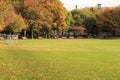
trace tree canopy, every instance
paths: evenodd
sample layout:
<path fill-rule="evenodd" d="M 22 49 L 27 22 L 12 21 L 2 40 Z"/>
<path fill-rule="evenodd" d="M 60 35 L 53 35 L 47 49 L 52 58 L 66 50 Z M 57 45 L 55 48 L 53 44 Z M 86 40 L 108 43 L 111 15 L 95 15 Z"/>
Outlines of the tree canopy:
<path fill-rule="evenodd" d="M 48 35 L 50 31 L 55 30 L 59 31 L 60 33 L 63 30 L 65 30 L 67 25 L 66 22 L 67 11 L 64 7 L 62 3 L 58 0 L 53 0 L 55 1 L 49 0 L 1 0 L 0 3 L 0 14 L 1 12 L 0 17 L 1 17 L 0 20 L 0 30 L 4 30 L 5 27 L 5 30 L 11 29 L 15 28 L 16 27 L 15 26 L 20 28 L 19 22 L 20 23 L 21 23 L 27 26 L 28 26 L 28 30 L 30 30 L 32 32 L 36 31 L 37 32 L 44 30 L 43 31 Z M 12 26 L 14 25 L 14 27 L 12 28 L 9 27 Z M 13 30 L 12 30 L 13 32 L 15 31 Z M 20 30 L 16 31 L 18 32 Z M 21 15 L 22 17 L 19 16 Z M 16 19 L 15 17 L 16 15 Z M 9 14 L 10 13 L 12 14 Z M 16 20 L 18 21 L 15 21 Z M 16 28 L 17 29 L 19 28 Z"/>
<path fill-rule="evenodd" d="M 71 11 L 71 13 L 73 17 L 74 21 L 73 25 L 77 26 L 75 25 L 79 26 L 82 26 L 87 27 L 85 28 L 89 31 L 87 32 L 91 32 L 92 28 L 95 24 L 97 19 L 95 14 L 88 8 L 85 8 L 81 9 L 76 9 Z"/>
<path fill-rule="evenodd" d="M 47 0 L 24 0 L 23 4 L 22 5 L 24 6 L 21 6 L 20 11 L 21 14 L 26 21 L 28 25 L 30 30 L 32 31 L 36 31 L 37 30 L 38 32 L 39 28 L 41 30 L 45 30 L 43 31 L 47 33 L 45 34 L 49 34 L 49 30 L 50 31 L 54 29 L 59 30 L 57 31 L 61 31 L 65 29 L 66 27 L 66 20 L 65 22 L 66 18 L 67 12 L 65 8 L 64 8 L 62 3 L 58 0 L 54 0 L 54 2 L 50 0 L 45 1 Z"/>
<path fill-rule="evenodd" d="M 19 0 L 1 0 L 0 3 L 0 7 L 1 5 L 0 10 L 0 14 L 1 12 L 0 17 L 1 17 L 0 20 L 0 25 L 2 25 L 1 28 L 1 30 L 3 30 L 8 33 L 10 32 L 15 33 L 16 32 L 20 32 L 23 28 L 27 27 L 26 26 L 22 17 L 16 13 L 15 6 L 16 8 L 19 4 Z"/>
<path fill-rule="evenodd" d="M 116 29 L 120 28 L 120 21 L 119 23 L 120 19 L 120 13 L 119 15 L 120 11 L 120 6 L 118 7 L 117 7 L 111 10 L 106 10 L 108 11 L 104 12 L 100 15 L 99 16 L 98 20 L 96 24 L 99 26 L 102 31 L 107 32 L 111 32 L 116 30 Z"/>
<path fill-rule="evenodd" d="M 120 28 L 120 21 L 119 23 L 120 17 L 120 6 L 115 8 L 112 8 L 98 9 L 94 7 L 89 8 L 77 9 L 77 8 L 69 12 L 65 9 L 62 3 L 58 0 L 0 0 L 0 31 L 2 31 L 6 33 L 10 33 L 8 32 L 14 33 L 23 31 L 27 31 L 31 37 L 32 38 L 33 38 L 34 32 L 41 36 L 43 36 L 49 38 L 52 34 L 52 36 L 60 33 L 69 29 L 69 27 L 76 26 L 81 26 L 85 27 L 88 33 L 90 33 L 94 34 L 98 33 L 98 29 L 102 31 L 111 32 L 112 32 Z"/>

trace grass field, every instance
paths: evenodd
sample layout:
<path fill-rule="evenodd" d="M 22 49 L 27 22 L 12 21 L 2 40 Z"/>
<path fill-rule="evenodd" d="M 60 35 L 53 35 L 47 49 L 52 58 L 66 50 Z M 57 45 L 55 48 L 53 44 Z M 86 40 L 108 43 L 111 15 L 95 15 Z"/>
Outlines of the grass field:
<path fill-rule="evenodd" d="M 18 40 L 18 44 L 16 45 L 4 45 L 5 41 L 0 41 L 0 80 L 120 80 L 120 39 L 111 39 L 107 40 L 97 39 L 65 39 L 61 40 L 61 39 L 52 40 L 48 40 L 44 39 L 46 40 Z"/>

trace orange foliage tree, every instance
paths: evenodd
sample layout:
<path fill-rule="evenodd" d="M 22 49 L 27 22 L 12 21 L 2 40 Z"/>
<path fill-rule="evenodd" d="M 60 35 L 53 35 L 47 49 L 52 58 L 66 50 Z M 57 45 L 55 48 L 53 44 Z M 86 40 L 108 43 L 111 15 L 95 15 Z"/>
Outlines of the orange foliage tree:
<path fill-rule="evenodd" d="M 1 27 L 0 25 L 0 30 L 6 31 L 8 33 L 9 32 L 16 33 L 14 32 L 19 32 L 23 29 L 27 27 L 26 26 L 22 17 L 16 13 L 15 7 L 16 7 L 19 2 L 18 0 L 0 0 L 0 23 Z"/>
<path fill-rule="evenodd" d="M 58 0 L 53 0 L 55 1 L 49 0 L 24 0 L 24 3 L 23 1 L 22 6 L 20 10 L 21 14 L 28 24 L 29 28 L 30 29 L 32 33 L 31 33 L 32 35 L 34 31 L 40 32 L 39 31 L 45 33 L 47 37 L 49 37 L 51 32 L 51 31 L 55 30 L 60 31 L 64 30 L 66 27 L 66 21 L 65 21 L 67 13 L 66 9 L 64 8 L 62 3 Z"/>
<path fill-rule="evenodd" d="M 120 26 L 120 22 L 119 22 L 120 20 L 120 16 L 119 11 L 120 13 L 120 7 L 116 7 L 118 8 L 115 8 L 111 10 L 104 10 L 106 11 L 102 13 L 99 17 L 96 23 L 99 27 L 101 31 L 106 32 L 114 33 L 112 34 L 114 35 L 115 30 L 119 29 L 120 28 L 119 24 Z"/>

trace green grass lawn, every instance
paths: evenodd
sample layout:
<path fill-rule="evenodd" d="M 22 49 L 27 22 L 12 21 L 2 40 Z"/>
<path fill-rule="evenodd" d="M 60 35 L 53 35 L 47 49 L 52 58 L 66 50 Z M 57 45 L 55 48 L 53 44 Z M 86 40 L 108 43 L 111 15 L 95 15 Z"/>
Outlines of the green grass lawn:
<path fill-rule="evenodd" d="M 62 39 L 50 40 L 44 39 L 42 40 L 18 40 L 18 44 L 16 45 L 5 45 L 3 44 L 7 41 L 0 41 L 0 80 L 120 80 L 120 39 L 110 39 L 106 40 L 98 39 L 66 39 L 60 40 Z"/>

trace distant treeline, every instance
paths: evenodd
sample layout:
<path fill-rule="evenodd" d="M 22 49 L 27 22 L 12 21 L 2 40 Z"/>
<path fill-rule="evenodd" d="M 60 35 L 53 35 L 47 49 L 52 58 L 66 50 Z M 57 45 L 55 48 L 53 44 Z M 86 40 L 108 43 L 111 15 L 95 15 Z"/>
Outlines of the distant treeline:
<path fill-rule="evenodd" d="M 1 33 L 10 34 L 20 34 L 25 37 L 26 35 L 27 34 L 28 34 L 30 38 L 34 38 L 34 34 L 38 35 L 36 36 L 41 36 L 46 38 L 50 38 L 52 34 L 52 36 L 54 36 L 59 33 L 64 31 L 64 32 L 68 30 L 70 28 L 74 26 L 82 26 L 86 28 L 88 34 L 97 35 L 101 32 L 111 33 L 114 37 L 116 31 L 119 31 L 120 27 L 120 7 L 110 8 L 97 8 L 93 7 L 89 8 L 77 9 L 77 8 L 71 11 L 67 11 L 64 7 L 62 3 L 58 0 L 0 0 L 0 31 Z"/>

